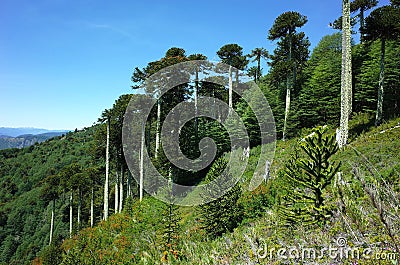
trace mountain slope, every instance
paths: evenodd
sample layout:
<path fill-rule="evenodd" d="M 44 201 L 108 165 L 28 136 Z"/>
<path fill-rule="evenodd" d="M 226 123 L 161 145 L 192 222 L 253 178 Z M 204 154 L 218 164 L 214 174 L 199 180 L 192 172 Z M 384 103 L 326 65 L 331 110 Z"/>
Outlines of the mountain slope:
<path fill-rule="evenodd" d="M 362 131 L 357 123 L 351 123 L 352 141 L 349 146 L 335 155 L 334 160 L 343 162 L 341 170 L 343 179 L 331 185 L 327 197 L 327 202 L 337 210 L 326 224 L 310 226 L 299 224 L 288 226 L 283 224 L 278 213 L 280 197 L 279 193 L 284 184 L 280 173 L 294 151 L 298 138 L 283 142 L 278 141 L 275 159 L 271 169 L 271 179 L 252 192 L 244 191 L 240 200 L 243 207 L 244 221 L 234 230 L 214 239 L 209 239 L 202 226 L 198 208 L 188 207 L 172 208 L 147 195 L 140 204 L 137 200 L 126 203 L 124 213 L 113 215 L 107 222 L 102 222 L 95 227 L 82 230 L 79 235 L 54 248 L 42 253 L 44 259 L 52 254 L 64 260 L 62 264 L 160 264 L 167 262 L 171 264 L 286 264 L 376 264 L 380 254 L 387 257 L 378 264 L 396 264 L 396 249 L 400 244 L 399 232 L 400 220 L 395 204 L 400 198 L 400 171 L 398 151 L 400 147 L 400 118 L 378 127 L 370 129 L 366 125 Z M 360 252 L 360 257 L 327 254 L 315 258 L 292 255 L 282 258 L 282 252 L 276 252 L 289 246 L 300 254 L 303 248 L 314 249 L 319 256 L 322 248 L 329 247 L 344 251 L 350 246 Z M 167 231 L 178 232 L 173 244 L 167 242 L 165 238 Z M 380 201 L 377 205 L 373 197 L 367 192 L 375 189 Z M 259 146 L 251 150 L 250 162 L 259 151 Z M 170 226 L 169 216 L 175 216 L 178 225 Z M 244 175 L 251 175 L 252 167 Z M 372 253 L 369 258 L 361 253 Z"/>
<path fill-rule="evenodd" d="M 62 137 L 56 137 L 44 142 L 21 149 L 8 149 L 0 151 L 0 264 L 29 264 L 41 249 L 49 243 L 49 225 L 50 207 L 48 202 L 40 196 L 43 189 L 43 179 L 59 171 L 65 166 L 75 162 L 82 165 L 87 165 L 90 158 L 90 150 L 96 128 L 92 127 L 82 131 L 71 132 Z M 67 212 L 68 200 L 65 196 L 64 200 L 59 200 L 56 204 L 57 209 L 56 213 L 55 234 L 64 238 L 68 236 L 68 225 Z M 46 133 L 47 136 L 54 136 L 51 134 Z"/>
<path fill-rule="evenodd" d="M 34 135 L 41 134 L 56 132 L 57 133 L 64 133 L 68 131 L 69 130 L 51 130 L 38 128 L 24 127 L 17 128 L 9 127 L 0 127 L 0 137 L 2 136 L 15 137 L 22 135 L 26 135 L 30 134 Z"/>
<path fill-rule="evenodd" d="M 34 134 L 25 134 L 14 137 L 8 136 L 4 136 L 4 135 L 0 137 L 0 150 L 10 148 L 22 148 L 30 146 L 36 143 L 39 143 L 47 140 L 54 137 L 59 136 L 60 136 L 66 133 L 66 131 L 63 131 L 59 132 L 48 132 L 32 135 Z"/>

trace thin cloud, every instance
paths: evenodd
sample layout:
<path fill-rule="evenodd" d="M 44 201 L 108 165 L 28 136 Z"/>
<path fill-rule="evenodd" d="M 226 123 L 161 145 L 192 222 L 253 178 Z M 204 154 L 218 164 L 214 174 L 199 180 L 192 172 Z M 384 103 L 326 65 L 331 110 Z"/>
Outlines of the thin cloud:
<path fill-rule="evenodd" d="M 135 41 L 136 41 L 136 38 L 128 32 L 116 27 L 112 26 L 108 24 L 101 24 L 89 23 L 86 25 L 90 28 L 99 29 L 103 29 L 111 31 L 123 36 L 130 39 L 130 40 Z"/>

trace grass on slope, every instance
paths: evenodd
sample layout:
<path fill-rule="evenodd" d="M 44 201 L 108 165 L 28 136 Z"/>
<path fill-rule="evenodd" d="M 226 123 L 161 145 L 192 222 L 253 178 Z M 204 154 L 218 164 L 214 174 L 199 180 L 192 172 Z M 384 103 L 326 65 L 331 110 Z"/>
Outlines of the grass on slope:
<path fill-rule="evenodd" d="M 83 230 L 71 240 L 67 240 L 55 252 L 61 257 L 61 248 L 64 252 L 62 264 L 253 264 L 398 264 L 399 253 L 395 254 L 400 244 L 399 234 L 400 222 L 398 209 L 400 200 L 399 165 L 400 136 L 399 119 L 393 120 L 377 128 L 370 129 L 367 116 L 357 116 L 351 125 L 351 143 L 333 158 L 342 161 L 341 177 L 330 187 L 327 198 L 336 208 L 334 215 L 325 225 L 313 226 L 296 225 L 292 226 L 283 225 L 276 212 L 279 205 L 279 192 L 282 182 L 279 178 L 279 173 L 292 154 L 298 140 L 278 141 L 274 161 L 271 167 L 271 179 L 253 191 L 245 191 L 240 199 L 244 208 L 243 221 L 234 231 L 212 240 L 207 238 L 198 216 L 198 208 L 184 207 L 172 210 L 177 217 L 177 224 L 175 243 L 167 246 L 165 239 L 165 232 L 168 227 L 167 217 L 168 206 L 151 197 L 145 197 L 142 203 L 135 201 L 127 201 L 124 212 L 113 216 L 106 222 L 102 222 L 96 227 Z M 249 167 L 245 173 L 245 178 L 251 178 L 259 147 L 255 147 L 251 152 Z M 304 250 L 312 256 L 301 256 Z M 50 256 L 49 252 L 43 252 L 43 257 Z M 331 253 L 327 253 L 329 247 L 334 248 Z M 308 252 L 315 251 L 315 258 Z"/>

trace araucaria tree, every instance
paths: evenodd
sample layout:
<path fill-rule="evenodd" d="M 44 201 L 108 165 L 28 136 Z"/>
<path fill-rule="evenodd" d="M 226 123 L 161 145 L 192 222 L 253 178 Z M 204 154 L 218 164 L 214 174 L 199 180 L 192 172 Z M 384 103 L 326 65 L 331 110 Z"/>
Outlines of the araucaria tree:
<path fill-rule="evenodd" d="M 242 208 L 238 201 L 241 194 L 241 185 L 238 183 L 222 196 L 206 204 L 201 205 L 199 211 L 203 228 L 207 232 L 210 237 L 214 237 L 219 236 L 226 232 L 231 231 L 240 223 L 242 216 Z M 206 177 L 206 182 L 210 183 L 214 180 L 216 180 L 211 190 L 205 192 L 202 196 L 207 199 L 211 198 L 215 198 L 217 194 L 220 194 L 224 187 L 232 178 L 224 169 L 227 167 L 227 161 L 222 157 L 214 162 Z"/>
<path fill-rule="evenodd" d="M 381 54 L 380 71 L 378 93 L 377 107 L 375 123 L 376 127 L 382 123 L 383 115 L 383 104 L 385 68 L 385 45 L 387 40 L 394 40 L 400 38 L 400 8 L 394 0 L 392 6 L 384 6 L 374 10 L 366 19 L 364 32 L 365 34 L 365 39 L 368 41 L 372 41 L 380 39 L 381 43 Z"/>
<path fill-rule="evenodd" d="M 277 17 L 271 29 L 269 30 L 268 39 L 273 41 L 280 39 L 282 44 L 288 41 L 288 46 L 287 57 L 284 64 L 287 72 L 286 77 L 286 89 L 285 112 L 283 130 L 283 141 L 286 138 L 287 122 L 290 110 L 291 92 L 296 81 L 296 63 L 293 59 L 293 39 L 296 34 L 296 28 L 302 27 L 307 21 L 307 17 L 300 14 L 301 13 L 290 11 L 292 12 L 286 12 Z"/>
<path fill-rule="evenodd" d="M 104 200 L 103 209 L 104 207 L 103 214 L 103 219 L 107 221 L 108 215 L 108 211 L 109 211 L 108 207 L 109 203 L 109 167 L 110 151 L 109 153 L 110 145 L 110 114 L 108 110 L 107 110 L 103 113 L 101 121 L 106 121 L 106 131 L 107 129 L 106 136 L 106 152 L 105 156 L 106 166 L 105 164 L 106 170 L 105 174 L 104 191 Z"/>
<path fill-rule="evenodd" d="M 249 54 L 246 56 L 254 60 L 251 61 L 253 62 L 257 61 L 257 66 L 256 71 L 253 70 L 252 72 L 255 72 L 255 78 L 255 82 L 259 81 L 260 78 L 262 73 L 261 64 L 261 59 L 268 59 L 269 57 L 268 51 L 264 48 L 256 48 L 252 50 L 250 54 Z"/>
<path fill-rule="evenodd" d="M 314 128 L 312 133 L 304 138 L 300 143 L 300 148 L 305 154 L 305 158 L 301 157 L 296 153 L 287 164 L 283 173 L 288 185 L 286 193 L 283 197 L 284 201 L 281 205 L 280 210 L 280 214 L 290 223 L 300 222 L 304 224 L 310 224 L 322 221 L 330 216 L 330 207 L 325 203 L 324 192 L 340 168 L 340 163 L 331 162 L 331 158 L 339 149 L 334 136 L 327 133 L 327 126 Z"/>
<path fill-rule="evenodd" d="M 49 245 L 51 244 L 53 239 L 54 225 L 55 206 L 56 198 L 57 200 L 59 196 L 60 176 L 58 175 L 50 175 L 43 180 L 44 185 L 42 190 L 40 196 L 43 200 L 47 202 L 48 201 L 52 203 L 51 210 L 50 231 L 49 241 Z"/>
<path fill-rule="evenodd" d="M 363 30 L 364 32 L 365 18 L 365 11 L 369 10 L 376 6 L 378 3 L 378 1 L 376 0 L 354 0 L 350 5 L 351 12 L 354 12 L 359 11 L 358 18 L 359 16 L 360 30 L 360 38 L 362 43 L 364 40 L 364 35 Z"/>
<path fill-rule="evenodd" d="M 223 63 L 230 65 L 229 70 L 229 98 L 228 102 L 230 108 L 233 108 L 233 96 L 232 71 L 232 67 L 234 67 L 240 70 L 242 70 L 247 66 L 248 62 L 245 55 L 243 55 L 243 51 L 242 53 L 243 48 L 237 44 L 229 44 L 222 46 L 217 52 L 217 54 Z M 238 78 L 238 73 L 236 73 L 236 77 Z"/>
<path fill-rule="evenodd" d="M 296 112 L 296 116 L 301 117 L 301 126 L 308 128 L 312 128 L 316 126 L 331 123 L 334 121 L 337 125 L 340 115 L 341 63 L 342 38 L 341 33 L 337 33 L 323 37 L 317 46 L 315 47 L 304 71 L 304 75 L 306 78 L 298 97 L 298 108 Z"/>

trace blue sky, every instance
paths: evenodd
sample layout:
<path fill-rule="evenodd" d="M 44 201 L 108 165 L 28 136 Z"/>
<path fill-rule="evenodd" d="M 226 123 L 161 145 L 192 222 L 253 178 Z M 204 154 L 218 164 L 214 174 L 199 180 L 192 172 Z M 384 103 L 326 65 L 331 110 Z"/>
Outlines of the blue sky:
<path fill-rule="evenodd" d="M 297 11 L 307 16 L 309 21 L 302 29 L 309 38 L 313 48 L 324 35 L 335 33 L 327 25 L 341 14 L 341 0 L 317 0 L 243 1 L 234 0 L 226 1 L 165 1 L 159 0 L 145 1 L 59 0 L 0 0 L 0 127 L 36 127 L 50 129 L 74 129 L 92 125 L 106 108 L 110 108 L 119 95 L 132 92 L 130 77 L 135 66 L 143 67 L 149 62 L 161 58 L 167 49 L 174 46 L 184 48 L 188 54 L 195 53 L 205 54 L 211 60 L 217 60 L 216 51 L 222 46 L 229 43 L 237 43 L 243 47 L 246 54 L 256 47 L 264 47 L 270 51 L 274 49 L 274 43 L 266 39 L 268 31 L 277 16 L 286 11 Z M 379 5 L 388 4 L 389 0 L 381 0 Z"/>

